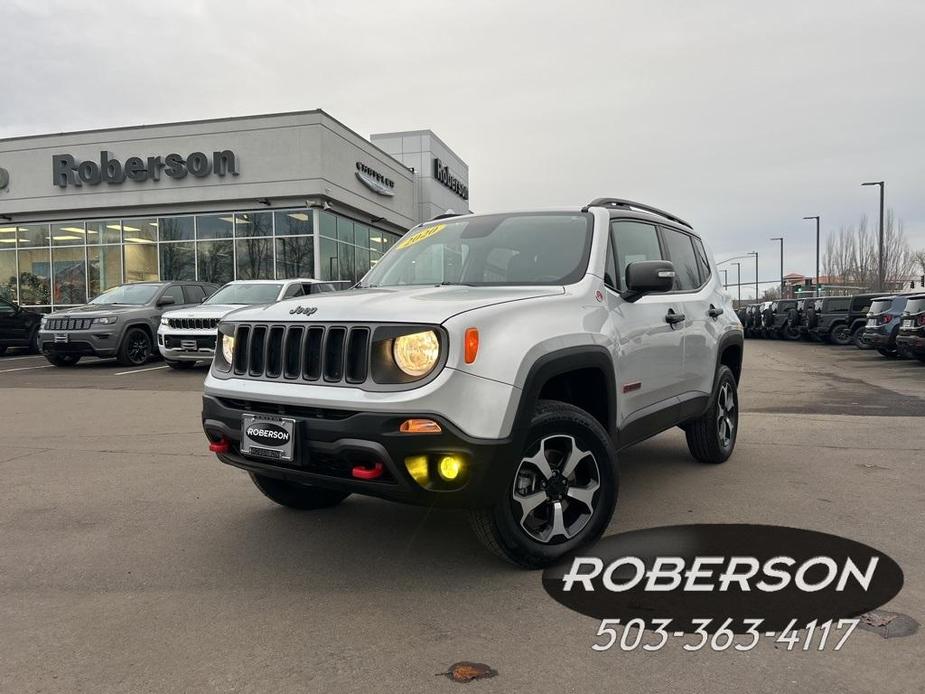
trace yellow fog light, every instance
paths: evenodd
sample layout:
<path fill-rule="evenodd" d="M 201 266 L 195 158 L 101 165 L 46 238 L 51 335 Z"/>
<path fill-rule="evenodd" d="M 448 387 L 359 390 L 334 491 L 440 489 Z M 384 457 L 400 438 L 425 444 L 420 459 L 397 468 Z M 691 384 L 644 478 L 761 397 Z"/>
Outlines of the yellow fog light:
<path fill-rule="evenodd" d="M 453 455 L 445 455 L 440 458 L 437 467 L 440 477 L 445 481 L 453 481 L 460 477 L 463 471 L 464 463 L 460 457 Z"/>
<path fill-rule="evenodd" d="M 421 486 L 426 486 L 429 482 L 428 457 L 423 455 L 419 456 L 408 457 L 404 460 L 406 468 L 413 479 Z"/>

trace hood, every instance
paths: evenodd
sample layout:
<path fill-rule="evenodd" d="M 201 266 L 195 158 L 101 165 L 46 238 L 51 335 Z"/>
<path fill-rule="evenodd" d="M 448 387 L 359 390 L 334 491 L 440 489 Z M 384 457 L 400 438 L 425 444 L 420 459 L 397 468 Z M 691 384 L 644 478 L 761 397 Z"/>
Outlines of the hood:
<path fill-rule="evenodd" d="M 126 313 L 151 308 L 146 305 L 92 305 L 88 304 L 82 306 L 66 309 L 49 314 L 48 317 L 60 318 L 67 316 L 93 317 L 114 315 L 118 315 Z"/>
<path fill-rule="evenodd" d="M 189 307 L 169 310 L 163 313 L 161 317 L 168 318 L 221 318 L 232 311 L 242 308 L 242 305 L 222 304 L 207 304 L 193 307 Z"/>
<path fill-rule="evenodd" d="M 439 324 L 458 314 L 484 307 L 527 299 L 561 295 L 565 293 L 563 286 L 506 287 L 427 286 L 423 287 L 398 287 L 358 289 L 294 298 L 265 306 L 240 309 L 234 313 L 233 319 L 243 321 L 381 322 L 421 323 Z M 303 312 L 296 313 L 299 307 L 312 312 L 307 315 Z"/>

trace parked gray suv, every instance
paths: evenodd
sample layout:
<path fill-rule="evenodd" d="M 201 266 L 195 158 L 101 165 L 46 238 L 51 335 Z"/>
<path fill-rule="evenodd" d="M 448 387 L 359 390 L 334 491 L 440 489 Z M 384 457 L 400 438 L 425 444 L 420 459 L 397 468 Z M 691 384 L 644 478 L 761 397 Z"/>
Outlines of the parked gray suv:
<path fill-rule="evenodd" d="M 57 366 L 73 366 L 84 356 L 115 357 L 121 365 L 137 366 L 145 363 L 156 352 L 155 337 L 162 313 L 166 308 L 197 305 L 217 289 L 215 284 L 189 281 L 131 283 L 112 288 L 85 305 L 50 314 L 42 318 L 39 334 L 40 349 L 48 361 Z"/>

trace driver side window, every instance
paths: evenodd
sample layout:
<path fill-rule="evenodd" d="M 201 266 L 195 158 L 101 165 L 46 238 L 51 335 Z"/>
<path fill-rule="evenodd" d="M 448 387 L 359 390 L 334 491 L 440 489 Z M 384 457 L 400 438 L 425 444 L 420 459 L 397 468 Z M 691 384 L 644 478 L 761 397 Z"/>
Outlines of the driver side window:
<path fill-rule="evenodd" d="M 183 293 L 180 285 L 172 285 L 165 290 L 161 298 L 170 297 L 174 298 L 176 305 L 182 305 L 186 303 L 184 299 Z"/>
<path fill-rule="evenodd" d="M 616 275 L 614 279 L 618 290 L 623 290 L 625 286 L 625 274 L 626 266 L 633 262 L 655 260 L 662 260 L 663 258 L 655 225 L 642 222 L 626 220 L 616 220 L 611 223 L 611 239 L 614 247 Z"/>

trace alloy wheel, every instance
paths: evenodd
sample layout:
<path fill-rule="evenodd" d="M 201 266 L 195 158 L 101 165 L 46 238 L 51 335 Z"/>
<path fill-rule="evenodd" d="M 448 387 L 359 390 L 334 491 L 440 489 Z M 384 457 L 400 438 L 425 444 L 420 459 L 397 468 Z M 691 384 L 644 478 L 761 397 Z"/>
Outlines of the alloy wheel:
<path fill-rule="evenodd" d="M 597 460 L 593 453 L 582 448 L 573 436 L 565 434 L 553 434 L 543 438 L 535 446 L 536 452 L 521 459 L 515 476 L 512 497 L 515 517 L 524 531 L 533 539 L 542 543 L 564 542 L 574 538 L 588 523 L 594 513 L 597 493 L 601 485 L 601 478 Z"/>
<path fill-rule="evenodd" d="M 149 355 L 149 346 L 147 337 L 141 333 L 137 333 L 131 336 L 127 352 L 128 357 L 133 363 L 138 364 L 144 363 L 147 359 Z"/>
<path fill-rule="evenodd" d="M 732 388 L 729 383 L 723 383 L 718 394 L 717 409 L 717 431 L 721 445 L 724 449 L 729 446 L 734 435 L 737 418 L 735 412 L 736 405 L 735 398 Z"/>

